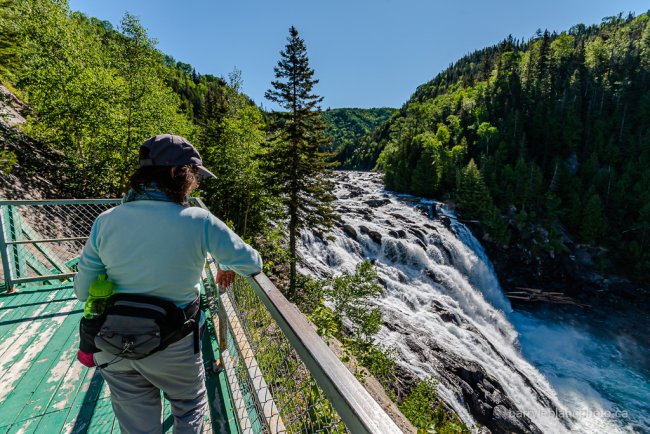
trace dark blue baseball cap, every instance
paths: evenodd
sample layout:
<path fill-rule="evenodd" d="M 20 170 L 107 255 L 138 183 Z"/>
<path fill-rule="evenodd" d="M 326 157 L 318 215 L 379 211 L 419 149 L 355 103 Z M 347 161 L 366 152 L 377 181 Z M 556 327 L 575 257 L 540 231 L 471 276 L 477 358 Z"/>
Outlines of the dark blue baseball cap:
<path fill-rule="evenodd" d="M 141 145 L 140 152 L 140 167 L 153 166 L 179 166 L 188 165 L 197 167 L 202 178 L 212 177 L 213 178 L 217 177 L 204 166 L 201 158 L 195 147 L 186 139 L 180 136 L 168 134 L 162 134 L 154 136 L 147 140 Z"/>

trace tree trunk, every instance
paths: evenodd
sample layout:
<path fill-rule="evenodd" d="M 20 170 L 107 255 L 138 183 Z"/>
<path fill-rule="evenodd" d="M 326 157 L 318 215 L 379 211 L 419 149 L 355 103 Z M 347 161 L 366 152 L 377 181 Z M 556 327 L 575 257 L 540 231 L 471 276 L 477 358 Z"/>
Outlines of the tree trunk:
<path fill-rule="evenodd" d="M 289 209 L 290 218 L 289 227 L 289 241 L 290 263 L 290 285 L 288 295 L 289 300 L 293 300 L 295 298 L 296 290 L 296 269 L 297 261 L 296 246 L 297 224 L 297 198 L 292 197 Z"/>
<path fill-rule="evenodd" d="M 297 89 L 296 77 L 292 76 L 291 80 L 292 84 L 292 108 L 293 130 L 292 145 L 293 149 L 292 156 L 291 177 L 290 181 L 291 185 L 290 192 L 289 214 L 290 218 L 289 227 L 290 273 L 290 283 L 288 297 L 291 301 L 295 298 L 296 290 L 296 265 L 297 261 L 296 244 L 296 235 L 298 223 L 298 168 L 299 148 L 300 144 L 297 131 L 299 127 L 298 122 Z"/>

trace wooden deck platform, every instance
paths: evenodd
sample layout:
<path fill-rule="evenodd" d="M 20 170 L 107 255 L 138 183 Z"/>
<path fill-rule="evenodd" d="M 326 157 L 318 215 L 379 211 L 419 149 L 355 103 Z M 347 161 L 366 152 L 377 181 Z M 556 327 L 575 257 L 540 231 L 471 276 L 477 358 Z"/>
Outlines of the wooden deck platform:
<path fill-rule="evenodd" d="M 10 294 L 0 292 L 0 433 L 119 433 L 120 429 L 112 411 L 108 389 L 96 368 L 89 369 L 77 362 L 76 355 L 78 344 L 78 326 L 83 310 L 83 304 L 75 299 L 71 282 L 61 284 L 29 287 Z M 206 374 L 210 406 L 210 411 L 206 416 L 205 432 L 236 434 L 238 431 L 224 374 L 210 370 L 218 347 L 213 328 L 209 318 L 208 331 L 204 336 L 203 345 L 204 361 L 208 367 Z M 165 432 L 171 432 L 173 423 L 169 405 L 165 402 L 163 419 Z"/>

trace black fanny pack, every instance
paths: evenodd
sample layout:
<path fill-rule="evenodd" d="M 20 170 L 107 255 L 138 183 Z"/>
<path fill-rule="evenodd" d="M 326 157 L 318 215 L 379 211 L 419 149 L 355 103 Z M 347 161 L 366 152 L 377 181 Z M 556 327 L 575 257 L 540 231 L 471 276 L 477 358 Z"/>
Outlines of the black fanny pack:
<path fill-rule="evenodd" d="M 95 319 L 82 318 L 80 324 L 80 350 L 89 353 L 103 351 L 127 359 L 141 359 L 163 349 L 193 332 L 194 336 L 194 351 L 198 354 L 199 348 L 200 297 L 198 297 L 185 308 L 179 308 L 172 302 L 155 297 L 135 294 L 116 294 L 111 297 L 105 314 Z"/>

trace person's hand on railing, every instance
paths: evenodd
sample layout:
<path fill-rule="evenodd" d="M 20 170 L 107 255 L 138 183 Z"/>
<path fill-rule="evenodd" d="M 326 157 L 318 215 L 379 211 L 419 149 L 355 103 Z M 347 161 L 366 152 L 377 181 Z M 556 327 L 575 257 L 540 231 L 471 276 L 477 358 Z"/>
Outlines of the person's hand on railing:
<path fill-rule="evenodd" d="M 221 286 L 222 288 L 226 288 L 232 285 L 234 281 L 236 273 L 233 271 L 227 270 L 229 271 L 223 270 L 219 267 L 217 271 L 216 281 L 217 285 Z"/>

